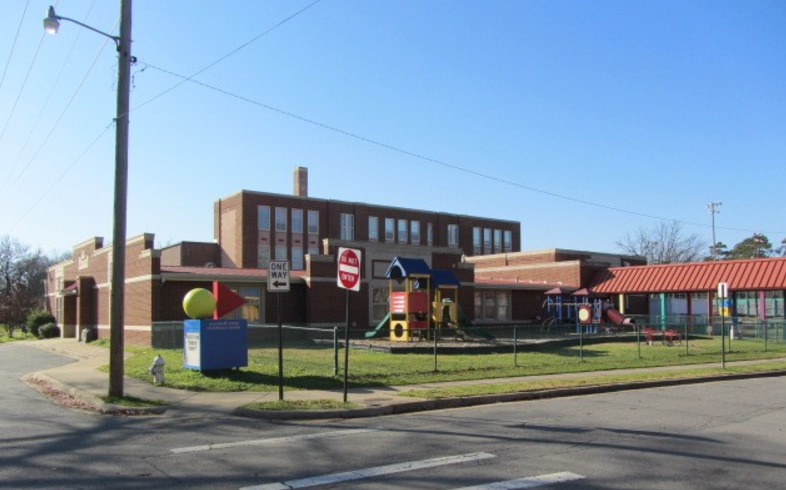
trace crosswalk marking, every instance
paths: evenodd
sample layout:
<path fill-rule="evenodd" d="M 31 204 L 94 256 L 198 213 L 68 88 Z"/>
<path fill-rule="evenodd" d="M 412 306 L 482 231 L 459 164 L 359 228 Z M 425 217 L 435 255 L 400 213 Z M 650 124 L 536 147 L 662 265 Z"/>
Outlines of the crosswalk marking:
<path fill-rule="evenodd" d="M 268 445 L 273 445 L 291 442 L 309 440 L 314 439 L 347 436 L 377 431 L 381 429 L 369 428 L 367 429 L 353 429 L 338 431 L 313 433 L 286 437 L 263 439 L 243 441 L 228 443 L 206 445 L 169 449 L 173 453 L 189 453 L 249 446 Z"/>
<path fill-rule="evenodd" d="M 446 465 L 464 463 L 492 458 L 497 456 L 487 453 L 480 452 L 461 455 L 452 456 L 381 466 L 358 470 L 283 482 L 244 487 L 239 490 L 288 490 L 306 488 L 321 485 L 331 484 L 404 472 Z"/>
<path fill-rule="evenodd" d="M 457 490 L 514 490 L 529 489 L 558 483 L 583 479 L 584 476 L 568 472 L 555 473 L 499 482 L 483 485 L 462 488 Z"/>

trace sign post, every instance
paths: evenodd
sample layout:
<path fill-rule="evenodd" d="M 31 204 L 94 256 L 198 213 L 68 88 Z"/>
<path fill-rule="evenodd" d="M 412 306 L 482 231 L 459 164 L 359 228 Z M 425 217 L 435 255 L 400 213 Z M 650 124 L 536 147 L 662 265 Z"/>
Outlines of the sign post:
<path fill-rule="evenodd" d="M 345 337 L 344 377 L 343 388 L 343 401 L 347 404 L 348 396 L 348 364 L 349 358 L 350 300 L 349 290 L 360 291 L 360 283 L 361 259 L 362 254 L 360 250 L 347 248 L 339 247 L 338 251 L 337 270 L 337 286 L 346 290 L 346 314 Z"/>
<path fill-rule="evenodd" d="M 290 280 L 289 261 L 270 261 L 268 271 L 268 292 L 274 292 L 278 293 L 290 291 Z M 277 294 L 278 347 L 278 367 L 279 389 L 279 401 L 284 401 L 283 361 L 283 328 L 281 320 L 280 307 L 281 303 L 280 298 L 280 294 Z"/>

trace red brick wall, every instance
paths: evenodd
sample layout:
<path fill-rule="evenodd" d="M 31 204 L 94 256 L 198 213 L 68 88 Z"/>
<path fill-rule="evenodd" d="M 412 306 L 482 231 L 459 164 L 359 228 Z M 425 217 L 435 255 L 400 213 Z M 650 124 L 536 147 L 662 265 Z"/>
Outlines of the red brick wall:
<path fill-rule="evenodd" d="M 222 241 L 221 245 L 225 250 L 231 245 L 222 238 L 231 231 L 235 240 L 235 245 L 230 252 L 236 255 L 239 267 L 257 268 L 257 238 L 258 234 L 257 213 L 258 206 L 269 206 L 271 210 L 271 226 L 274 222 L 275 207 L 304 210 L 304 221 L 308 210 L 318 211 L 320 216 L 320 240 L 327 238 L 339 239 L 341 232 L 340 215 L 346 213 L 354 215 L 354 240 L 360 242 L 368 241 L 368 216 L 377 216 L 380 220 L 380 241 L 384 241 L 384 218 L 405 219 L 409 222 L 415 220 L 420 222 L 420 244 L 426 245 L 428 223 L 432 223 L 434 232 L 434 246 L 447 247 L 447 224 L 459 224 L 460 232 L 458 253 L 472 251 L 472 228 L 476 226 L 512 231 L 513 250 L 518 252 L 520 244 L 520 224 L 512 221 L 500 220 L 373 205 L 284 195 L 243 191 L 215 203 L 215 236 Z M 226 212 L 232 209 L 237 210 L 233 222 L 237 229 L 230 231 Z M 289 247 L 293 242 L 290 222 L 285 239 Z M 306 243 L 307 235 L 305 229 L 302 242 Z"/>

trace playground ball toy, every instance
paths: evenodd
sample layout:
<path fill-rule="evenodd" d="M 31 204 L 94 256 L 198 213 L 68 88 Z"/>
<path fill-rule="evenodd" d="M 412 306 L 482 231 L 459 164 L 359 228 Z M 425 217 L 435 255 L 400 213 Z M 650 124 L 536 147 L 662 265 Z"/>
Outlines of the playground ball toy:
<path fill-rule="evenodd" d="M 187 316 L 193 319 L 202 319 L 211 317 L 216 307 L 216 301 L 214 296 L 209 290 L 202 288 L 195 288 L 188 292 L 183 299 L 183 308 Z"/>

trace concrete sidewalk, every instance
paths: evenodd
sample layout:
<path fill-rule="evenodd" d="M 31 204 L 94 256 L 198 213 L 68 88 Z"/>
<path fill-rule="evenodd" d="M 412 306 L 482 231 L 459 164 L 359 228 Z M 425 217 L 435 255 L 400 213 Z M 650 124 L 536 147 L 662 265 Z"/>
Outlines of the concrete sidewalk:
<path fill-rule="evenodd" d="M 606 374 L 619 374 L 646 371 L 651 372 L 719 367 L 721 363 L 578 373 L 425 384 L 395 387 L 349 389 L 348 400 L 358 408 L 351 409 L 302 411 L 261 411 L 242 409 L 243 405 L 254 402 L 278 400 L 278 392 L 193 392 L 157 386 L 134 378 L 124 377 L 124 395 L 145 399 L 166 401 L 168 406 L 151 409 L 131 409 L 104 403 L 101 397 L 108 393 L 108 373 L 98 369 L 109 364 L 109 350 L 72 339 L 31 340 L 24 344 L 68 356 L 76 361 L 67 365 L 27 375 L 68 393 L 104 413 L 156 413 L 174 417 L 234 414 L 261 418 L 314 419 L 364 417 L 503 402 L 576 395 L 681 384 L 753 377 L 786 375 L 786 359 L 775 359 L 783 363 L 783 369 L 771 372 L 715 377 L 697 377 L 686 380 L 674 380 L 561 389 L 532 392 L 433 400 L 396 396 L 403 391 L 440 387 L 475 385 L 554 379 L 570 379 L 596 377 Z M 343 390 L 321 390 L 303 391 L 285 391 L 284 400 L 343 400 Z M 768 362 L 774 359 L 737 362 L 735 365 Z"/>

